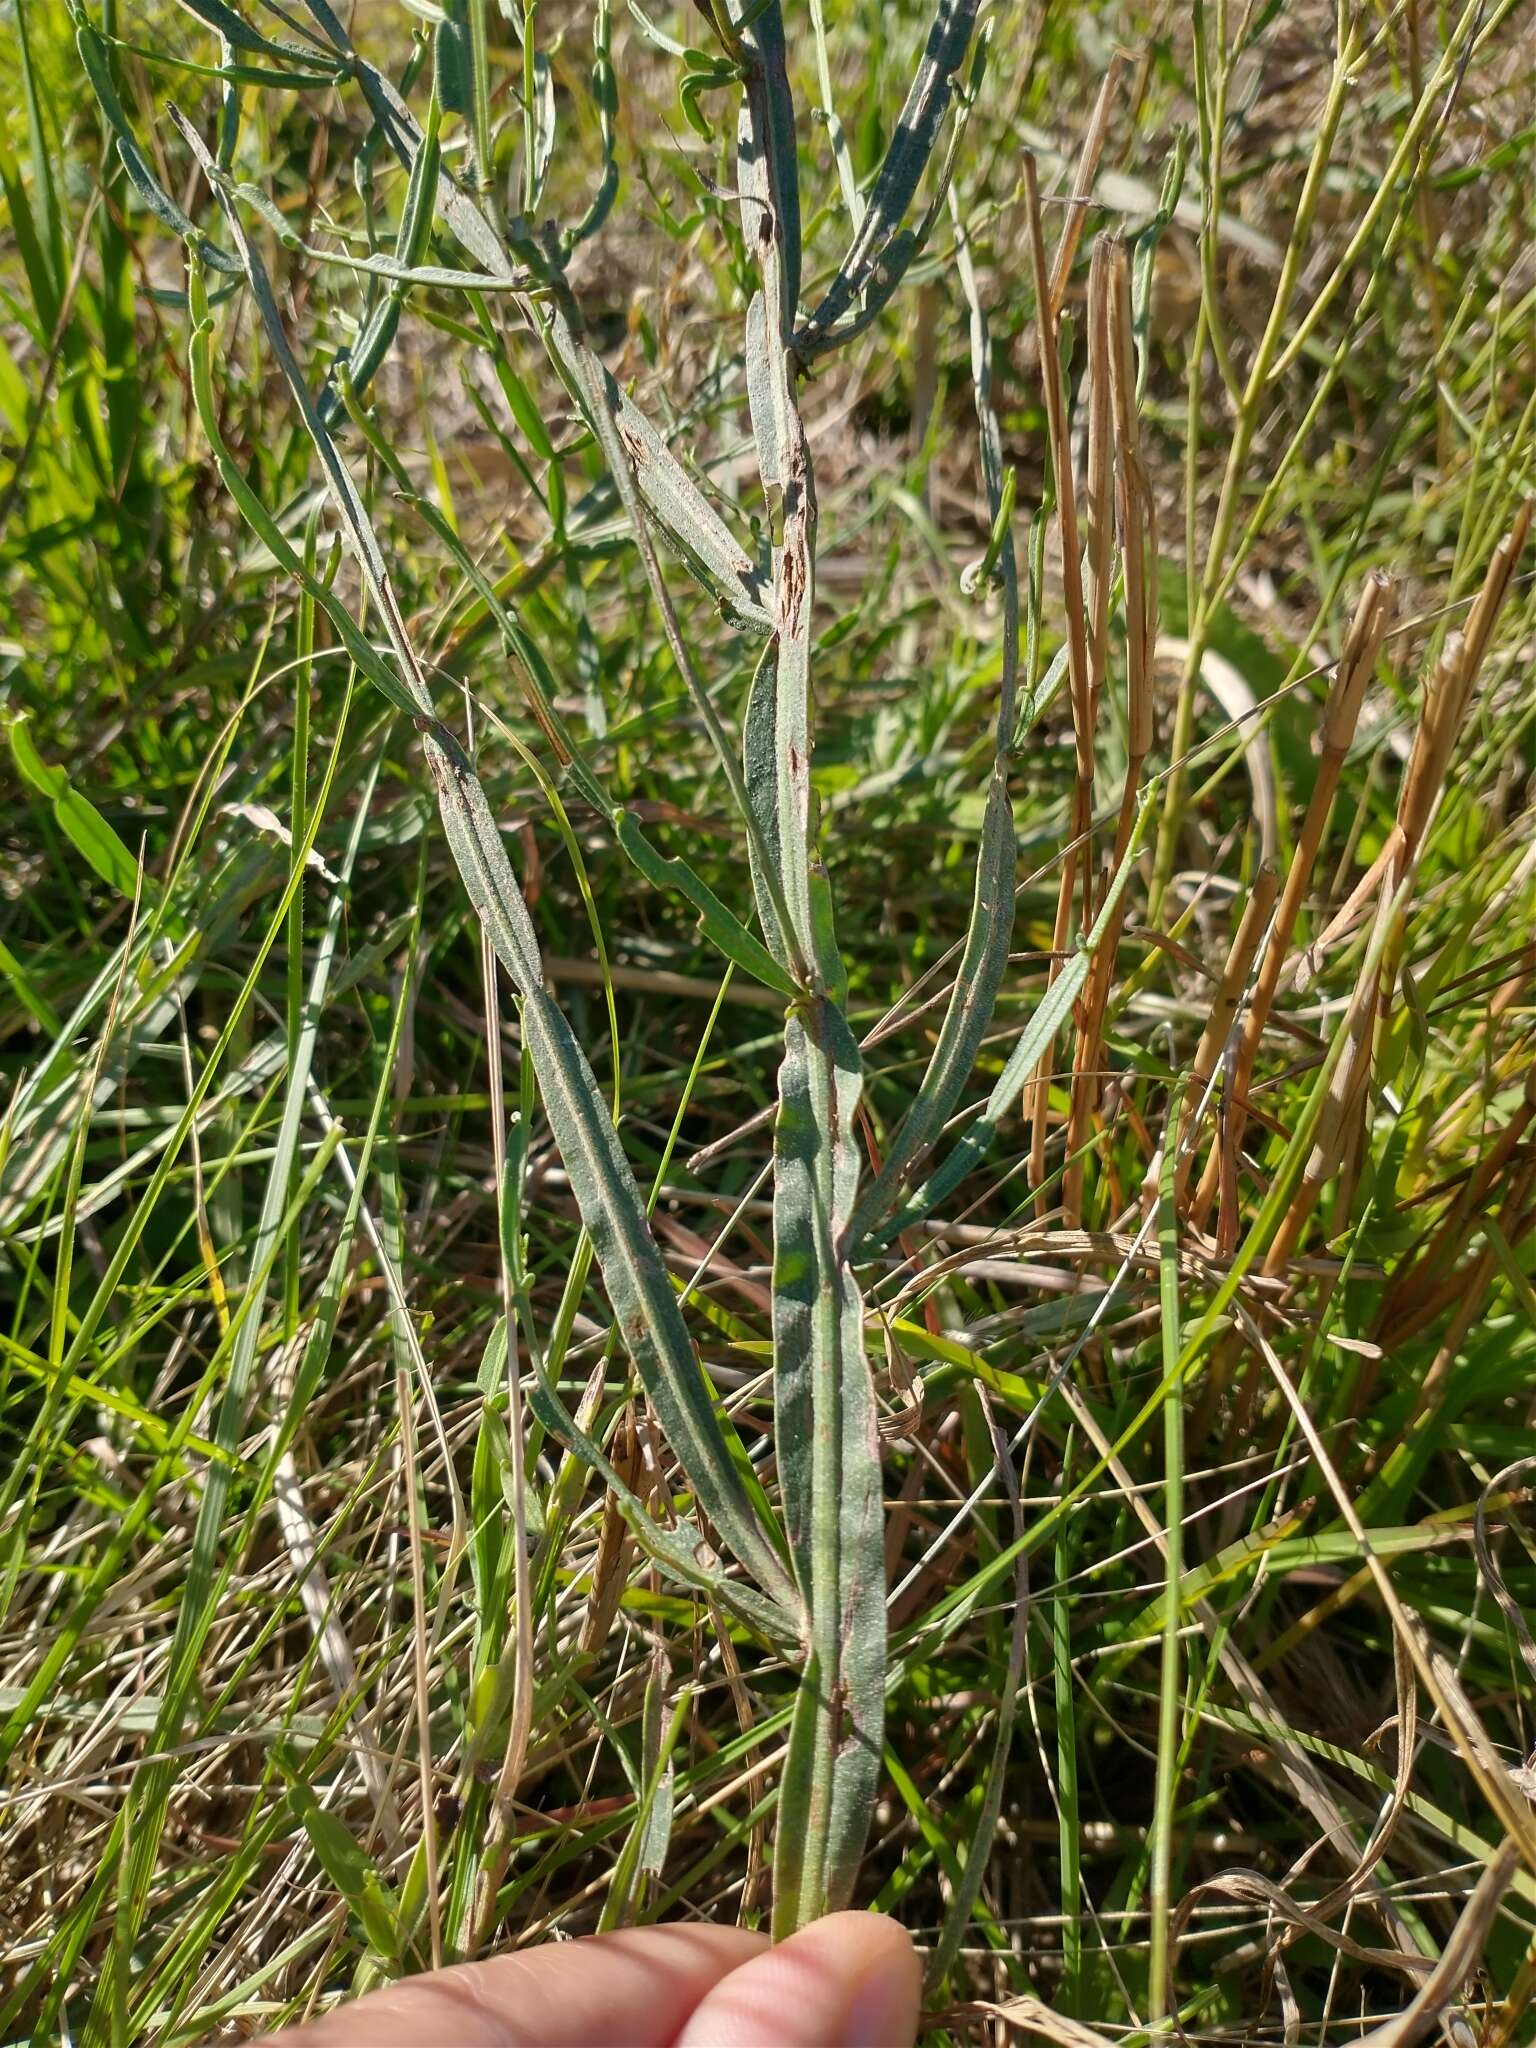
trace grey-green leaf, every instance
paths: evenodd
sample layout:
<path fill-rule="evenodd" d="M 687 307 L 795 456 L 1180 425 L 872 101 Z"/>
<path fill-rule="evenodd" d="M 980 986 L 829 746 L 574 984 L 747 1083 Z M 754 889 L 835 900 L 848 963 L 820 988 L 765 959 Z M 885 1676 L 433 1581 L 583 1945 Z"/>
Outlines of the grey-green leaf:
<path fill-rule="evenodd" d="M 179 0 L 179 4 L 198 17 L 208 26 L 214 29 L 233 46 L 278 59 L 296 59 L 312 69 L 316 60 L 315 52 L 301 45 L 272 39 L 252 28 L 236 9 L 221 0 Z"/>
<path fill-rule="evenodd" d="M 774 1543 L 760 1522 L 733 1462 L 709 1387 L 645 1217 L 643 1204 L 594 1076 L 562 1012 L 544 988 L 536 936 L 483 788 L 457 742 L 437 719 L 375 536 L 352 479 L 321 419 L 284 332 L 265 271 L 196 133 L 183 126 L 226 210 L 264 327 L 313 441 L 373 603 L 383 622 L 421 729 L 449 844 L 475 910 L 522 1000 L 524 1031 L 554 1137 L 596 1252 L 623 1337 L 657 1414 L 705 1513 L 766 1593 L 789 1614 L 795 1610 L 793 1590 Z"/>
<path fill-rule="evenodd" d="M 885 1586 L 881 1468 L 873 1381 L 864 1349 L 861 1293 L 842 1248 L 857 1189 L 860 1155 L 854 1122 L 862 1081 L 857 1045 L 840 1011 L 823 997 L 792 1014 L 787 1025 L 774 1144 L 774 1339 L 775 1429 L 786 1523 L 810 1623 L 810 1651 L 800 1685 L 781 1791 L 775 1857 L 774 1930 L 778 1936 L 847 1903 L 857 1873 L 878 1786 L 884 1708 Z"/>
<path fill-rule="evenodd" d="M 716 596 L 741 623 L 763 632 L 769 626 L 757 565 L 639 408 L 623 393 L 564 312 L 557 312 L 543 327 L 553 354 L 574 392 L 583 391 L 593 376 L 602 380 L 622 438 L 631 456 L 635 483 L 653 518 L 686 559 L 706 572 Z M 311 9 L 324 23 L 338 50 L 345 52 L 385 141 L 408 169 L 412 165 L 422 142 L 421 129 L 390 81 L 356 52 L 329 8 L 310 0 Z M 438 180 L 436 209 L 450 231 L 483 270 L 513 280 L 519 270 L 487 217 L 469 194 L 444 170 Z"/>
<path fill-rule="evenodd" d="M 240 267 L 236 259 L 212 245 L 163 188 L 140 147 L 117 92 L 106 55 L 106 45 L 92 23 L 82 15 L 77 18 L 76 42 L 83 66 L 104 115 L 113 130 L 117 154 L 141 198 L 160 221 L 180 237 L 198 246 L 211 267 L 238 274 Z"/>
<path fill-rule="evenodd" d="M 794 982 L 758 939 L 741 924 L 687 862 L 678 857 L 663 856 L 647 839 L 631 812 L 619 812 L 615 827 L 618 843 L 632 863 L 657 886 L 683 894 L 699 912 L 701 929 L 720 952 L 763 984 L 791 998 L 796 994 Z"/>
<path fill-rule="evenodd" d="M 860 329 L 891 294 L 924 236 L 902 237 L 902 225 L 936 141 L 952 92 L 954 78 L 969 46 L 980 0 L 942 0 L 868 205 L 839 271 L 819 304 L 795 337 L 795 351 L 803 362 L 827 350 Z M 878 293 L 875 307 L 862 306 L 861 302 Z M 924 227 L 931 223 L 936 207 L 930 207 Z"/>

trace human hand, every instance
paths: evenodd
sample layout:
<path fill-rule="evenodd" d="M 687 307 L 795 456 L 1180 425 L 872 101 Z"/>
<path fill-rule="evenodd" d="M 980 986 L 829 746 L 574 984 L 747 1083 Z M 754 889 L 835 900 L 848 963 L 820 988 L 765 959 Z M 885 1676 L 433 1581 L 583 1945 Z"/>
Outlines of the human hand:
<path fill-rule="evenodd" d="M 845 1911 L 816 1923 L 772 1948 L 763 1936 L 732 1928 L 678 1922 L 550 1944 L 401 1981 L 339 2009 L 319 2022 L 269 2038 L 260 2048 L 566 2048 L 912 2048 L 920 2010 L 921 1969 L 907 1933 L 886 1916 Z"/>

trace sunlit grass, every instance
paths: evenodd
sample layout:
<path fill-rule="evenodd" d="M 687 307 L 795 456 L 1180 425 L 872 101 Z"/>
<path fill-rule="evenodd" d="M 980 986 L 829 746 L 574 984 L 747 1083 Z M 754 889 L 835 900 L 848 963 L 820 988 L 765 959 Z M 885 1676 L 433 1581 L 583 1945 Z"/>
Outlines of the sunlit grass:
<path fill-rule="evenodd" d="M 931 2041 L 982 2039 L 996 2007 L 1044 2038 L 1349 2041 L 1420 1999 L 1489 2042 L 1523 2039 L 1536 1922 L 1526 1490 L 1536 1329 L 1532 1056 L 1532 311 L 1518 13 L 1070 17 L 818 8 L 748 12 L 534 8 L 359 9 L 357 66 L 338 8 L 27 4 L 10 9 L 0 369 L 0 714 L 7 728 L 0 918 L 0 1556 L 4 2038 L 174 2042 L 248 2033 L 477 1947 L 693 1912 L 784 1929 L 846 1896 L 897 1912 L 930 1955 Z"/>

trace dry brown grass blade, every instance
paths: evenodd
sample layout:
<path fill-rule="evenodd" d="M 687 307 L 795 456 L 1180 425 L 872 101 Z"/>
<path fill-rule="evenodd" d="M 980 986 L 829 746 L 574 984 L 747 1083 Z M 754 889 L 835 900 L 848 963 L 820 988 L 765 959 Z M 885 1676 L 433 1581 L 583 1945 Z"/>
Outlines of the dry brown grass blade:
<path fill-rule="evenodd" d="M 1090 667 L 1081 562 L 1082 556 L 1077 497 L 1059 347 L 1059 323 L 1048 284 L 1036 165 L 1028 152 L 1022 158 L 1028 242 L 1036 304 L 1041 376 L 1060 540 L 1070 686 L 1079 779 L 1091 773 L 1092 755 L 1088 715 L 1091 705 Z"/>
<path fill-rule="evenodd" d="M 932 2016 L 934 2026 L 992 2020 L 1065 2048 L 1117 2048 L 1112 2038 L 1063 2015 L 1033 1996 L 1023 1996 L 1003 2003 L 976 2002 L 953 2008 Z"/>
<path fill-rule="evenodd" d="M 1412 1783 L 1418 1740 L 1417 1684 L 1412 1661 L 1402 1640 L 1394 1637 L 1394 1681 L 1399 1709 L 1394 1717 L 1371 1735 L 1367 1746 L 1373 1745 L 1390 1729 L 1396 1733 L 1397 1757 L 1392 1793 L 1353 1872 L 1311 1909 L 1320 1917 L 1327 1920 L 1357 1898 L 1367 1880 L 1384 1857 L 1406 1807 Z"/>
<path fill-rule="evenodd" d="M 591 1570 L 591 1583 L 577 1647 L 581 1653 L 595 1655 L 606 1641 L 616 1620 L 636 1548 L 628 1520 L 615 1494 L 609 1493 L 604 1496 L 597 1548 Z M 635 1493 L 643 1494 L 644 1470 L 632 1409 L 627 1410 L 608 1453 L 618 1474 Z"/>
<path fill-rule="evenodd" d="M 1125 64 L 1125 58 L 1118 52 L 1113 53 L 1103 78 L 1084 139 L 1070 201 L 1051 276 L 1048 303 L 1053 321 L 1059 315 L 1065 301 L 1071 269 L 1084 227 Z"/>
<path fill-rule="evenodd" d="M 1090 264 L 1087 311 L 1087 458 L 1083 492 L 1084 528 L 1084 589 L 1086 602 L 1089 672 L 1089 736 L 1091 740 L 1107 667 L 1107 644 L 1114 533 L 1114 473 L 1115 435 L 1112 378 L 1111 309 L 1117 240 L 1104 233 L 1096 238 Z M 1120 251 L 1120 269 L 1124 270 L 1124 253 Z"/>
<path fill-rule="evenodd" d="M 1416 862 L 1433 809 L 1448 776 L 1453 755 L 1467 719 L 1496 624 L 1531 525 L 1532 507 L 1528 501 L 1491 555 L 1484 579 L 1462 631 L 1449 635 L 1428 686 L 1416 740 L 1400 796 L 1398 826 L 1400 841 L 1387 850 L 1395 882 Z"/>
<path fill-rule="evenodd" d="M 1359 2038 L 1358 2048 L 1412 2048 L 1430 2035 L 1478 1967 L 1486 1939 L 1504 1895 L 1518 1867 L 1519 1857 L 1511 1845 L 1504 1845 L 1487 1866 L 1462 1911 L 1437 1963 L 1404 2012 Z"/>
<path fill-rule="evenodd" d="M 1267 944 L 1237 1050 L 1228 1105 L 1233 1149 L 1240 1147 L 1248 1093 L 1260 1042 L 1290 954 L 1291 943 L 1364 697 L 1392 611 L 1392 585 L 1383 572 L 1374 571 L 1367 577 L 1334 674 L 1322 716 L 1322 751 L 1314 786 Z M 1192 1203 L 1190 1220 L 1195 1228 L 1203 1228 L 1220 1183 L 1220 1151 L 1213 1151 Z"/>
<path fill-rule="evenodd" d="M 1288 1930 L 1307 1933 L 1367 1968 L 1405 1972 L 1415 1977 L 1427 1975 L 1434 1967 L 1431 1958 L 1398 1950 L 1367 1947 L 1332 1925 L 1317 1911 L 1296 1901 L 1283 1887 L 1254 1870 L 1232 1869 L 1200 1884 L 1185 1895 L 1174 1914 L 1171 1933 L 1174 1944 L 1180 1941 L 1201 1901 L 1221 1896 L 1239 1903 L 1267 1906 L 1272 1918 Z"/>
<path fill-rule="evenodd" d="M 1399 1344 L 1429 1325 L 1460 1289 L 1457 1282 L 1446 1277 L 1466 1242 L 1472 1222 L 1515 1163 L 1536 1118 L 1536 1066 L 1528 1071 L 1522 1100 L 1466 1180 L 1437 1230 L 1411 1264 L 1399 1269 L 1387 1291 L 1372 1335 L 1383 1346 Z"/>
<path fill-rule="evenodd" d="M 1331 1078 L 1302 1177 L 1266 1255 L 1262 1271 L 1273 1277 L 1285 1269 L 1326 1183 L 1340 1170 L 1354 1117 L 1368 1085 L 1380 991 L 1379 974 L 1374 963 L 1359 972 L 1344 1023 L 1345 1047 Z M 1378 929 L 1392 918 L 1397 897 L 1384 895 L 1380 900 Z"/>
<path fill-rule="evenodd" d="M 1109 328 L 1111 380 L 1118 459 L 1116 481 L 1124 591 L 1127 667 L 1127 788 L 1116 840 L 1116 861 L 1128 842 L 1135 789 L 1153 740 L 1155 658 L 1159 619 L 1155 501 L 1142 459 L 1129 267 L 1123 245 L 1116 243 L 1110 261 Z"/>
<path fill-rule="evenodd" d="M 1432 739 L 1416 785 L 1411 771 L 1403 795 L 1400 845 L 1390 852 L 1386 891 L 1399 905 L 1378 976 L 1376 1047 L 1383 1048 L 1406 937 L 1407 907 L 1402 894 L 1405 884 L 1415 874 L 1429 824 L 1449 776 L 1452 758 L 1467 717 L 1494 626 L 1530 523 L 1530 507 L 1526 506 L 1494 553 L 1464 634 L 1451 634 L 1437 672 Z M 1364 1075 L 1357 1074 L 1354 1096 L 1340 1148 L 1339 1212 L 1347 1215 L 1366 1141 L 1367 1095 Z"/>
<path fill-rule="evenodd" d="M 1493 550 L 1485 578 L 1464 629 L 1467 650 L 1469 683 L 1476 678 L 1485 659 L 1498 617 L 1509 591 L 1516 566 L 1525 546 L 1536 510 L 1536 500 L 1527 499 L 1520 505 L 1509 531 Z"/>
<path fill-rule="evenodd" d="M 891 1304 L 898 1310 L 911 1300 L 921 1298 L 935 1278 L 972 1269 L 980 1255 L 1007 1252 L 1026 1262 L 1045 1254 L 1065 1268 L 1097 1263 L 1156 1272 L 1161 1254 L 1155 1243 L 1146 1243 L 1144 1233 L 1057 1228 L 1036 1224 L 1013 1231 L 954 1225 L 934 1227 L 935 1239 L 962 1238 L 966 1247 L 931 1262 L 906 1282 Z M 1227 1275 L 1231 1262 L 1192 1243 L 1181 1243 L 1176 1253 L 1180 1278 L 1193 1285 L 1207 1283 Z M 1280 1297 L 1283 1290 L 1278 1283 L 1250 1271 L 1242 1276 L 1240 1287 L 1257 1298 Z"/>
<path fill-rule="evenodd" d="M 1409 1327 L 1416 1332 L 1454 1303 L 1453 1316 L 1421 1385 L 1408 1430 L 1415 1430 L 1435 1413 L 1460 1356 L 1465 1339 L 1481 1313 L 1489 1289 L 1499 1268 L 1497 1252 L 1487 1244 L 1471 1259 L 1448 1275 L 1437 1291 L 1420 1303 Z M 1536 1157 L 1532 1157 L 1508 1176 L 1496 1221 L 1508 1242 L 1517 1245 L 1533 1225 L 1528 1209 L 1536 1189 Z M 1363 1389 L 1368 1394 L 1373 1380 Z"/>
<path fill-rule="evenodd" d="M 1279 890 L 1278 872 L 1272 865 L 1262 864 L 1256 872 L 1229 949 L 1195 1055 L 1178 1137 L 1179 1157 L 1175 1184 L 1182 1209 L 1194 1155 L 1190 1148 L 1192 1123 L 1227 1047 L 1262 936 L 1268 924 Z M 1155 1190 L 1155 1171 L 1148 1186 Z"/>
<path fill-rule="evenodd" d="M 1321 934 L 1313 950 L 1320 954 L 1348 933 L 1385 875 L 1394 889 L 1416 861 L 1468 715 L 1497 620 L 1531 527 L 1533 506 L 1527 500 L 1490 558 L 1483 582 L 1462 630 L 1448 636 L 1425 684 L 1413 746 L 1400 788 L 1397 819 L 1384 847 Z"/>
<path fill-rule="evenodd" d="M 1126 715 L 1127 767 L 1111 862 L 1117 867 L 1129 842 L 1142 772 L 1153 737 L 1153 682 L 1158 626 L 1155 509 L 1141 460 L 1129 270 L 1122 243 L 1104 236 L 1095 249 L 1096 268 L 1102 255 L 1102 328 L 1091 312 L 1090 341 L 1100 332 L 1107 352 L 1115 450 L 1115 483 L 1123 580 L 1127 662 Z M 1082 1151 L 1089 1138 L 1094 1101 L 1099 1097 L 1098 1072 L 1106 1008 L 1124 916 L 1123 909 L 1106 935 L 1084 997 L 1075 1054 L 1063 1206 L 1069 1225 L 1080 1220 L 1084 1165 Z M 1104 667 L 1104 622 L 1094 610 L 1093 673 L 1101 686 Z M 1091 579 L 1101 574 L 1107 585 L 1108 565 L 1096 570 L 1093 526 L 1088 547 Z M 1090 446 L 1090 483 L 1097 484 L 1098 472 Z M 1100 419 L 1096 402 L 1092 421 Z"/>

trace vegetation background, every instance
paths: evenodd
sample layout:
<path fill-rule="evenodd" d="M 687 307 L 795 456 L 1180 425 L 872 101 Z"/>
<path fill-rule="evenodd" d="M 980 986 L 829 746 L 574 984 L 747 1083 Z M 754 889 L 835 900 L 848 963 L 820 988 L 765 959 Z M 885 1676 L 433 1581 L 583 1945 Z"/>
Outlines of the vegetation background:
<path fill-rule="evenodd" d="M 1536 415 L 1530 8 L 1029 2 L 986 9 L 891 267 L 906 277 L 798 388 L 817 485 L 814 789 L 863 1074 L 865 1188 L 915 1105 L 947 1122 L 1002 1086 L 995 1137 L 859 1259 L 854 1344 L 878 1414 L 890 1655 L 856 1899 L 897 1913 L 930 1953 L 931 2040 L 1519 2042 L 1536 1992 L 1530 1475 L 1536 1356 L 1534 557 L 1522 551 Z M 439 714 L 472 752 L 556 993 L 614 1113 L 760 1533 L 794 1503 L 775 1457 L 771 1114 L 786 1029 L 713 724 L 735 742 L 762 639 L 665 546 L 655 583 L 602 446 L 522 299 L 445 276 L 471 263 L 381 141 L 376 113 L 306 5 L 5 0 L 0 273 L 0 1752 L 2 2036 L 118 2044 L 245 2037 L 434 1957 L 672 1915 L 766 1920 L 808 1811 L 784 1750 L 805 1669 L 707 1556 L 690 1584 L 654 1547 L 707 1503 L 630 1364 L 529 1053 L 527 997 L 498 979 L 432 800 L 430 723 L 383 702 L 365 664 L 381 618 L 248 279 L 254 264 L 357 489 Z M 739 45 L 769 36 L 778 11 L 362 0 L 337 15 L 437 135 L 443 161 L 536 264 L 540 222 L 592 230 L 558 252 L 587 342 L 783 596 L 785 501 L 761 488 L 742 372 L 758 261 L 738 212 Z M 807 313 L 839 271 L 933 22 L 914 0 L 790 0 Z M 964 1095 L 939 1087 L 950 992 L 987 984 L 965 944 L 996 756 L 1018 834 L 1014 921 Z M 540 1383 L 607 1448 L 604 1477 L 532 1400 Z M 241 250 L 171 102 L 220 164 Z"/>

